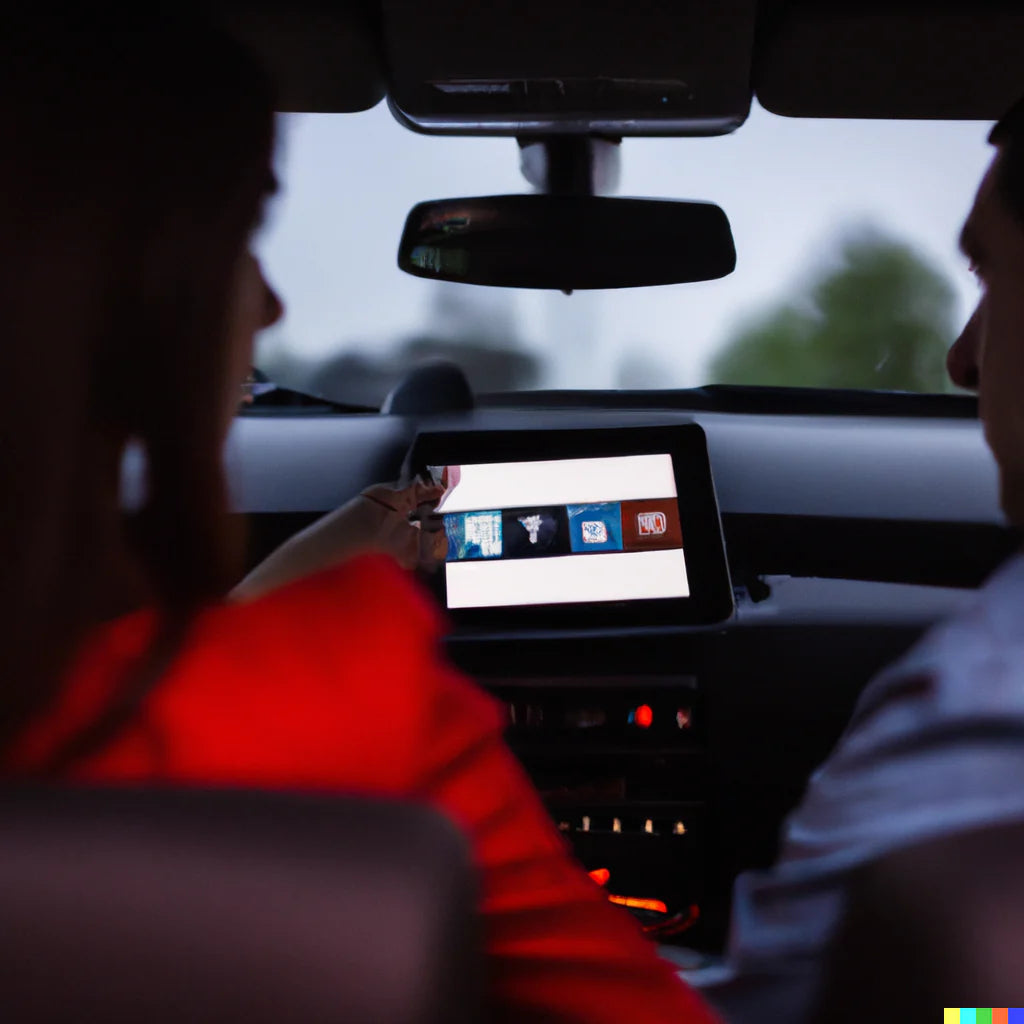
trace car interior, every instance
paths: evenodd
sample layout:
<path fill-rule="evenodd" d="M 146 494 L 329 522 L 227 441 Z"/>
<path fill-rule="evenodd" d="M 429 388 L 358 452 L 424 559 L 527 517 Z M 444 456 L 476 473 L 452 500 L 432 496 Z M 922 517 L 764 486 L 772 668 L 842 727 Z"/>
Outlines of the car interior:
<path fill-rule="evenodd" d="M 616 434 L 638 437 L 634 451 L 679 453 L 660 433 L 696 423 L 705 438 L 709 470 L 679 479 L 679 495 L 697 490 L 714 503 L 720 530 L 685 530 L 687 556 L 724 544 L 725 564 L 708 569 L 705 588 L 728 582 L 730 600 L 701 617 L 670 601 L 635 601 L 628 615 L 593 603 L 452 609 L 447 649 L 452 661 L 509 707 L 509 739 L 587 870 L 609 872 L 609 892 L 635 899 L 653 937 L 712 954 L 721 952 L 728 927 L 731 884 L 739 871 L 771 865 L 782 820 L 840 734 L 862 687 L 937 620 L 955 610 L 1017 544 L 1000 513 L 994 464 L 984 444 L 972 395 L 715 385 L 684 389 L 475 392 L 453 365 L 410 366 L 378 411 L 283 391 L 260 397 L 238 418 L 228 458 L 240 514 L 247 520 L 253 564 L 289 535 L 374 482 L 400 479 L 414 444 L 428 444 L 432 460 L 504 462 L 550 457 L 550 436 L 566 437 L 573 457 L 608 457 Z M 401 127 L 440 136 L 505 135 L 549 146 L 615 136 L 626 158 L 632 135 L 711 136 L 742 130 L 752 102 L 790 118 L 995 120 L 1024 86 L 1014 55 L 1024 20 L 1004 4 L 767 2 L 611 4 L 551 3 L 525 11 L 513 4 L 395 3 L 231 11 L 232 23 L 279 74 L 284 110 L 342 112 L 386 101 Z M 526 244 L 555 288 L 559 272 L 532 236 Z M 554 198 L 592 193 L 570 170 Z M 577 285 L 592 271 L 584 252 L 575 249 L 576 263 Z M 648 228 L 651 249 L 666 248 L 663 237 Z"/>
<path fill-rule="evenodd" d="M 254 566 L 284 540 L 372 484 L 430 476 L 444 483 L 448 560 L 422 581 L 447 616 L 446 655 L 508 710 L 507 738 L 584 867 L 683 963 L 697 967 L 723 954 L 736 874 L 773 864 L 781 824 L 842 732 L 862 687 L 937 621 L 958 609 L 1019 543 L 999 508 L 996 470 L 970 393 L 705 382 L 689 385 L 481 388 L 452 345 L 444 360 L 410 358 L 379 392 L 303 388 L 258 361 L 254 398 L 240 410 L 227 448 L 230 483 Z M 381 106 L 390 132 L 422 134 L 441 153 L 467 139 L 502 139 L 523 194 L 443 200 L 425 191 L 390 245 L 401 270 L 457 290 L 484 286 L 549 291 L 569 305 L 589 291 L 635 287 L 706 288 L 745 260 L 738 220 L 713 194 L 661 209 L 609 194 L 616 167 L 642 139 L 696 139 L 685 159 L 744 129 L 753 108 L 786 119 L 977 122 L 979 135 L 1024 91 L 1024 15 L 1012 3 L 932 0 L 673 0 L 545 3 L 369 0 L 351 2 L 211 4 L 278 78 L 282 116 L 354 117 Z M 127 464 L 126 495 L 138 490 L 137 467 Z M 344 195 L 342 202 L 373 204 L 375 196 Z M 495 166 L 496 193 L 509 171 Z M 414 186 L 418 167 L 400 168 Z"/>

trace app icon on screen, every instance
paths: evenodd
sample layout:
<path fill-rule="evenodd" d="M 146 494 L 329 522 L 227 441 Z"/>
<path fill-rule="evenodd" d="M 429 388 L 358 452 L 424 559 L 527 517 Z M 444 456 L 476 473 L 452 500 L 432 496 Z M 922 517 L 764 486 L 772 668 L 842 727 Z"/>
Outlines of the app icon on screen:
<path fill-rule="evenodd" d="M 683 547 L 681 524 L 676 498 L 635 500 L 621 502 L 623 544 L 625 551 L 653 550 Z"/>
<path fill-rule="evenodd" d="M 621 516 L 621 505 L 617 502 L 569 505 L 568 510 L 571 548 L 574 553 L 589 553 L 623 550 Z"/>
<path fill-rule="evenodd" d="M 637 512 L 638 536 L 661 536 L 667 533 L 668 527 L 668 520 L 664 512 L 656 511 Z"/>
<path fill-rule="evenodd" d="M 503 557 L 507 559 L 534 558 L 569 554 L 571 550 L 569 542 L 568 517 L 564 506 L 507 510 L 502 515 Z"/>
<path fill-rule="evenodd" d="M 447 562 L 503 557 L 503 532 L 502 513 L 498 511 L 455 513 L 444 515 L 444 525 L 448 542 Z"/>

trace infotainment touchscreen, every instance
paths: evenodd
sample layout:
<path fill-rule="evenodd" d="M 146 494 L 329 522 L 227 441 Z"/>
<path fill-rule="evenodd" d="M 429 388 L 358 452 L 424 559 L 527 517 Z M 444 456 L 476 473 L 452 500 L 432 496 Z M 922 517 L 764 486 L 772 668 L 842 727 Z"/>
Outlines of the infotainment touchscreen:
<path fill-rule="evenodd" d="M 732 612 L 732 595 L 704 435 L 696 424 L 613 430 L 483 431 L 422 434 L 410 456 L 417 475 L 436 484 L 442 494 L 435 510 L 445 537 L 438 592 L 455 621 L 467 623 L 602 626 L 720 621 Z"/>
<path fill-rule="evenodd" d="M 446 488 L 436 511 L 442 515 L 447 541 L 446 571 L 447 605 L 451 609 L 601 602 L 690 597 L 686 563 L 671 454 L 658 454 L 429 467 L 432 478 Z"/>

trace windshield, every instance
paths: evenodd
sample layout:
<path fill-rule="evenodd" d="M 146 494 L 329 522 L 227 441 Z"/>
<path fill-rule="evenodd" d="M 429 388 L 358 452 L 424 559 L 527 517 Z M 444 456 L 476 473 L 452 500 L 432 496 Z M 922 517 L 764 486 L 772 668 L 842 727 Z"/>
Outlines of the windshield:
<path fill-rule="evenodd" d="M 717 282 L 572 294 L 487 288 L 430 281 L 404 275 L 395 264 L 398 242 L 408 209 L 426 199 L 530 191 L 519 169 L 519 146 L 511 139 L 420 136 L 401 127 L 383 104 L 363 114 L 282 115 L 278 170 L 283 185 L 258 244 L 268 276 L 283 298 L 287 316 L 259 339 L 259 370 L 281 385 L 351 404 L 377 405 L 403 374 L 419 363 L 439 356 L 460 363 L 477 392 L 543 388 L 681 388 L 720 383 L 944 391 L 944 354 L 977 297 L 977 288 L 956 248 L 958 233 L 991 153 L 982 122 L 802 121 L 777 117 L 755 106 L 747 123 L 731 136 L 706 139 L 626 139 L 622 145 L 619 195 L 713 200 L 730 216 L 738 254 L 736 272 Z"/>

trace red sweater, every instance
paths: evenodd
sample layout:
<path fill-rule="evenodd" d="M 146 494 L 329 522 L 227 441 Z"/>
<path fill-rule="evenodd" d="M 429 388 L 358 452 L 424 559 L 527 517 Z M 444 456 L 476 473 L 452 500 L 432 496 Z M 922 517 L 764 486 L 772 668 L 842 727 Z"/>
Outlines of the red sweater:
<path fill-rule="evenodd" d="M 415 797 L 444 811 L 470 836 L 481 878 L 488 975 L 489 1020 L 541 1017 L 548 1020 L 621 1024 L 709 1022 L 714 1018 L 643 937 L 628 912 L 611 905 L 573 859 L 564 840 L 550 822 L 527 777 L 502 741 L 503 718 L 495 702 L 456 673 L 437 654 L 440 624 L 431 603 L 386 559 L 368 556 L 290 586 L 252 603 L 212 607 L 201 615 L 163 683 L 148 697 L 139 719 L 106 750 L 78 766 L 73 777 L 85 781 L 167 781 Z M 59 742 L 91 720 L 152 634 L 156 617 L 142 612 L 118 621 L 94 636 L 78 658 L 57 706 L 24 736 L 12 759 L 14 769 L 40 765 Z"/>

